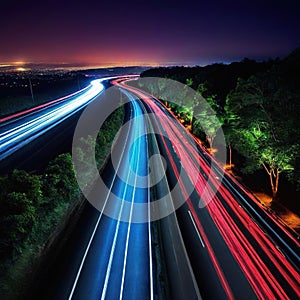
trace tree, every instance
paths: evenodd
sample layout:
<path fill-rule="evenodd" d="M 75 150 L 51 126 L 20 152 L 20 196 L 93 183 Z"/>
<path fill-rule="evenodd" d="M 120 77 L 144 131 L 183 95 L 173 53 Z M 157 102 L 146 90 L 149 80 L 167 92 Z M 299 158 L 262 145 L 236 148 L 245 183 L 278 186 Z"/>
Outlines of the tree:
<path fill-rule="evenodd" d="M 224 119 L 223 128 L 222 126 L 225 139 L 229 154 L 229 167 L 230 171 L 232 169 L 233 161 L 232 156 L 233 148 L 235 144 L 238 139 L 238 132 L 237 130 L 239 122 L 239 117 L 237 114 L 237 112 L 234 107 L 230 107 L 235 103 L 230 102 L 230 99 L 227 95 L 224 108 L 223 121 Z"/>
<path fill-rule="evenodd" d="M 218 131 L 223 123 L 223 115 L 221 111 L 220 105 L 216 102 L 216 95 L 211 94 L 206 92 L 208 91 L 207 87 L 207 83 L 201 83 L 198 87 L 197 92 L 203 97 L 205 101 L 198 101 L 197 105 L 195 109 L 194 132 L 201 131 L 205 133 L 207 141 L 211 150 L 213 147 L 213 143 Z"/>
<path fill-rule="evenodd" d="M 286 129 L 286 123 L 278 120 L 274 117 L 280 115 L 280 110 L 282 110 L 283 104 L 278 102 L 283 101 L 278 95 L 281 88 L 278 77 L 273 74 L 264 74 L 259 76 L 253 76 L 246 80 L 239 80 L 236 89 L 228 96 L 227 107 L 227 111 L 229 111 L 232 118 L 231 122 L 234 122 L 234 126 L 235 148 L 247 159 L 246 166 L 242 171 L 251 173 L 260 168 L 264 169 L 269 177 L 272 194 L 272 198 L 276 200 L 279 186 L 279 177 L 282 172 L 290 172 L 294 169 L 293 163 L 298 146 L 289 144 L 288 136 L 282 134 Z"/>
<path fill-rule="evenodd" d="M 72 160 L 71 155 L 67 153 L 60 155 L 50 162 L 45 172 L 43 179 L 43 190 L 47 204 L 51 206 L 56 206 L 55 202 L 60 201 L 60 202 L 65 201 L 67 202 L 72 200 L 76 196 L 79 191 L 77 182 L 75 176 L 74 168 Z"/>
<path fill-rule="evenodd" d="M 152 94 L 163 102 L 167 107 L 171 109 L 174 114 L 192 131 L 193 130 L 194 110 L 195 107 L 198 103 L 198 99 L 190 88 L 193 84 L 193 78 L 187 78 L 184 85 L 175 80 L 163 78 L 150 79 L 150 80 L 145 79 L 138 81 L 138 85 L 148 92 Z"/>
<path fill-rule="evenodd" d="M 199 100 L 197 96 L 191 89 L 191 87 L 193 84 L 193 78 L 187 78 L 184 86 L 180 84 L 176 84 L 176 92 L 174 88 L 168 86 L 164 94 L 164 99 L 175 99 L 177 104 L 171 104 L 172 110 L 179 119 L 186 127 L 189 131 L 193 132 L 194 116 L 194 110 L 197 105 Z"/>
<path fill-rule="evenodd" d="M 39 176 L 30 174 L 23 170 L 14 170 L 12 174 L 9 177 L 9 181 L 8 179 L 6 190 L 11 192 L 24 193 L 28 199 L 30 199 L 35 206 L 39 206 L 40 204 L 43 200 L 41 188 L 41 181 Z"/>
<path fill-rule="evenodd" d="M 1 202 L 1 206 L 5 208 L 4 212 L 1 212 L 0 221 L 0 247 L 2 255 L 11 255 L 14 251 L 20 252 L 24 242 L 28 236 L 32 229 L 36 218 L 36 209 L 33 204 L 32 200 L 28 199 L 25 193 L 15 192 L 9 192 L 6 196 Z"/>

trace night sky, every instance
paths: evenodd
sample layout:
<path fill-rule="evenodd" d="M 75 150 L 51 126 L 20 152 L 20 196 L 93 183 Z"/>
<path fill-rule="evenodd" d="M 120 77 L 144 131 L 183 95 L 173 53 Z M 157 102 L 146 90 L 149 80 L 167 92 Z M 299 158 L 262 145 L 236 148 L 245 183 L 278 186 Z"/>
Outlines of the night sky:
<path fill-rule="evenodd" d="M 0 26 L 1 30 L 0 63 L 19 61 L 28 62 L 61 63 L 114 64 L 120 65 L 141 64 L 195 64 L 202 65 L 213 62 L 227 62 L 240 60 L 244 58 L 263 59 L 285 56 L 300 45 L 300 0 L 268 1 L 261 0 L 245 1 L 183 1 L 177 2 L 170 0 L 126 1 L 51 1 L 47 0 L 31 1 L 2 0 L 1 5 Z"/>

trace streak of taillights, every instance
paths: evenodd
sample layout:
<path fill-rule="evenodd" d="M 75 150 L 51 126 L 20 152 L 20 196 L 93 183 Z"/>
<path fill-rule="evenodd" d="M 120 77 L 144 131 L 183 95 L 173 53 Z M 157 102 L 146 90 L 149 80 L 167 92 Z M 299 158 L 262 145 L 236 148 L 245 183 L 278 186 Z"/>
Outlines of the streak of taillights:
<path fill-rule="evenodd" d="M 93 80 L 87 89 L 77 97 L 48 112 L 45 112 L 40 115 L 36 116 L 32 119 L 17 126 L 1 133 L 0 136 L 0 160 L 5 158 L 23 146 L 52 128 L 79 110 L 93 99 L 104 90 L 104 85 L 100 82 L 104 79 L 100 79 L 96 80 Z"/>
<path fill-rule="evenodd" d="M 28 114 L 44 108 L 49 107 L 54 104 L 67 100 L 71 97 L 75 96 L 82 93 L 90 87 L 88 86 L 78 91 L 68 95 L 51 101 L 29 109 L 10 115 L 6 117 L 0 118 L 0 123 L 6 122 L 12 119 L 23 116 L 24 115 L 28 115 Z"/>
<path fill-rule="evenodd" d="M 165 138 L 162 138 L 163 142 L 172 166 L 172 168 L 179 183 L 182 191 L 183 195 L 187 200 L 186 202 L 190 210 L 199 231 L 204 243 L 207 248 L 209 255 L 217 273 L 221 283 L 228 298 L 229 299 L 234 299 L 234 297 L 228 282 L 219 264 L 213 249 L 200 222 L 193 205 L 191 202 L 184 186 L 180 179 L 180 175 L 177 169 L 176 165 L 170 152 L 165 141 Z"/>
<path fill-rule="evenodd" d="M 277 295 L 288 300 L 288 296 L 272 274 L 258 255 L 253 247 L 245 237 L 228 213 L 218 198 L 216 196 L 214 200 L 209 202 L 207 208 L 214 221 L 218 227 L 224 239 L 230 248 L 257 294 L 262 298 L 265 296 L 269 297 L 273 295 L 269 287 L 270 285 Z M 256 225 L 245 211 L 241 209 L 237 209 L 238 204 L 228 191 L 221 185 L 218 190 L 220 194 L 245 227 L 250 233 L 249 226 L 253 229 L 252 235 L 268 257 L 281 274 L 286 274 L 285 279 L 295 292 L 299 295 L 299 287 L 297 283 L 300 280 L 299 275 L 294 269 L 283 257 L 276 248 L 264 234 L 260 228 Z M 185 163 L 188 158 L 186 154 L 182 162 L 186 171 L 192 176 L 198 171 L 197 166 L 191 167 L 191 165 Z M 197 191 L 202 196 L 203 183 L 195 186 Z M 206 175 L 210 170 L 203 161 L 203 168 L 206 169 Z M 185 149 L 179 147 L 177 142 L 177 148 L 182 151 L 181 155 L 184 155 Z M 172 135 L 171 142 L 177 137 L 176 133 Z M 266 294 L 262 296 L 261 292 L 262 288 Z M 285 269 L 277 262 L 280 261 L 286 269 Z M 251 259 L 257 263 L 252 265 Z M 195 154 L 198 160 L 200 155 Z M 234 243 L 229 239 L 233 237 Z M 239 240 L 235 236 L 241 237 Z M 194 151 L 191 147 L 190 152 Z M 269 283 L 268 287 L 265 282 Z M 243 250 L 246 247 L 247 251 Z"/>
<path fill-rule="evenodd" d="M 299 294 L 299 287 L 297 283 L 300 280 L 299 275 L 295 270 L 290 263 L 287 262 L 275 246 L 265 235 L 261 228 L 257 226 L 243 209 L 238 209 L 239 205 L 226 188 L 222 184 L 218 191 L 226 203 L 239 219 L 239 220 L 252 235 L 268 257 L 281 274 L 286 274 L 285 279 L 295 292 Z M 251 249 L 251 253 L 248 254 L 248 259 L 247 264 L 241 264 L 241 266 L 245 272 L 248 270 L 249 262 L 255 256 L 258 262 L 254 272 L 252 275 L 253 278 L 259 276 L 258 270 L 265 274 L 265 279 L 258 282 L 263 285 L 264 280 L 270 281 L 269 283 L 279 295 L 288 297 L 284 291 L 276 281 L 276 279 L 267 268 L 252 246 L 244 236 L 240 230 L 233 221 L 219 199 L 215 196 L 214 200 L 209 202 L 207 208 L 223 236 L 224 240 L 228 240 L 229 232 L 232 236 L 236 235 L 243 236 L 243 242 L 239 244 L 237 239 L 235 244 L 231 244 L 230 249 L 235 252 L 235 256 L 237 259 L 242 258 L 241 252 L 235 250 L 237 245 L 241 246 L 244 245 L 248 250 Z M 190 177 L 197 172 L 197 166 L 195 166 L 191 169 L 186 164 L 186 170 L 190 170 Z M 196 184 L 196 189 L 201 196 L 202 194 L 203 183 L 200 186 Z M 210 170 L 207 165 L 203 162 L 203 168 L 207 174 Z M 229 223 L 234 227 L 234 231 L 227 226 L 228 230 L 224 230 Z M 218 215 L 216 214 L 222 211 L 224 212 L 225 216 Z M 249 229 L 249 223 L 251 225 L 252 233 Z M 254 290 L 259 291 L 259 286 Z M 220 226 L 220 220 L 223 220 L 222 224 Z M 192 152 L 194 149 L 188 149 Z M 173 137 L 175 139 L 176 132 Z M 184 161 L 189 157 L 185 157 Z M 217 204 L 219 208 L 215 208 Z M 282 265 L 277 262 L 280 261 Z M 199 160 L 199 155 L 197 157 Z"/>
<path fill-rule="evenodd" d="M 222 236 L 244 273 L 256 294 L 260 299 L 279 297 L 283 299 L 289 299 L 287 294 L 242 232 L 225 208 L 218 196 L 213 198 L 206 207 Z M 298 272 L 293 267 L 283 256 L 262 230 L 239 205 L 226 188 L 221 185 L 218 191 L 220 195 L 238 219 L 254 238 L 268 258 L 282 275 L 293 290 L 300 297 L 299 283 L 300 279 Z M 206 175 L 210 173 L 211 169 L 199 154 L 197 150 L 189 144 L 183 146 L 182 141 L 178 138 L 181 134 L 177 126 L 166 119 L 161 109 L 150 99 L 136 89 L 127 86 L 126 88 L 132 91 L 147 103 L 155 113 L 157 117 L 168 134 L 170 140 L 185 170 L 192 179 L 196 174 L 200 173 L 202 180 L 197 179 L 196 189 L 199 195 L 203 196 L 203 189 L 207 184 L 205 179 L 194 162 L 193 159 L 200 164 Z M 219 265 L 193 205 L 188 198 L 187 203 L 200 233 L 203 239 L 221 282 L 229 298 L 231 298 L 232 294 L 229 286 Z M 171 164 L 178 179 L 179 175 L 176 165 L 163 138 L 165 148 L 168 152 Z M 211 185 L 216 187 L 216 180 L 211 179 Z M 180 181 L 183 194 L 187 192 Z M 193 137 L 196 143 L 202 148 L 198 141 Z M 213 193 L 212 187 L 209 187 L 210 194 Z M 203 199 L 203 201 L 208 203 L 208 199 Z M 247 193 L 243 188 L 243 192 Z"/>
<path fill-rule="evenodd" d="M 246 275 L 249 281 L 258 295 L 262 297 L 261 288 L 268 293 L 264 296 L 272 296 L 272 292 L 265 283 L 267 280 L 279 297 L 288 299 L 287 295 L 283 289 L 258 255 L 253 247 L 245 237 L 228 213 L 218 198 L 216 197 L 208 204 L 207 208 L 214 221 L 218 227 L 220 232 Z M 231 195 L 228 190 L 221 185 L 218 191 L 223 198 L 245 227 L 250 233 L 249 224 L 251 224 L 250 228 L 255 229 L 251 233 L 264 252 L 281 274 L 286 274 L 285 279 L 295 292 L 300 296 L 298 283 L 300 279 L 298 274 L 289 262 L 288 263 L 278 251 L 273 243 L 267 238 L 263 232 L 244 210 L 238 209 L 239 205 Z M 189 158 L 185 153 L 185 149 L 177 144 L 177 148 L 183 152 L 180 154 L 185 156 L 182 162 L 186 171 L 192 176 L 199 170 L 195 164 L 192 169 L 190 164 L 185 163 Z M 175 126 L 173 135 L 170 131 L 171 141 L 175 140 L 179 133 Z M 196 184 L 196 189 L 199 195 L 202 195 L 203 184 Z M 201 159 L 198 154 L 192 147 L 185 145 L 186 147 L 190 147 L 189 151 L 196 156 L 195 159 Z M 208 175 L 210 168 L 202 160 L 201 165 Z M 256 265 L 252 264 L 251 259 L 255 259 Z M 235 238 L 235 235 L 242 237 L 240 240 Z M 286 269 L 284 269 L 278 262 L 279 260 Z M 168 126 L 172 127 L 172 122 L 169 122 Z M 247 249 L 247 253 L 243 251 L 243 247 Z M 229 238 L 234 238 L 234 243 Z M 264 273 L 264 278 L 260 275 Z M 252 269 L 252 273 L 248 271 Z M 239 250 L 237 252 L 237 245 Z"/>

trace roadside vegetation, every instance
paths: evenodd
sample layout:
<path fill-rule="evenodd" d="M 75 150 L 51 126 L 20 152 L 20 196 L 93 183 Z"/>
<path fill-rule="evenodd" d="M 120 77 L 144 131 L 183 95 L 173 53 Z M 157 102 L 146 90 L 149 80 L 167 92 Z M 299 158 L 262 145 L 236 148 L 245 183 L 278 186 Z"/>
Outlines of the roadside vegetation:
<path fill-rule="evenodd" d="M 70 153 L 62 153 L 49 163 L 45 170 L 41 170 L 35 174 L 30 174 L 22 170 L 15 170 L 10 174 L 0 177 L 0 294 L 0 299 L 19 299 L 30 283 L 31 278 L 46 248 L 50 247 L 53 239 L 66 223 L 73 210 L 77 208 L 84 199 L 79 189 L 75 176 L 72 159 Z M 97 142 L 95 146 L 96 160 L 100 170 L 104 165 L 114 139 L 123 122 L 124 116 L 124 108 L 119 108 L 105 121 L 99 132 Z M 88 138 L 81 141 L 91 146 Z M 86 159 L 86 154 L 82 152 L 82 160 Z"/>
<path fill-rule="evenodd" d="M 299 149 L 300 133 L 300 78 L 299 74 L 300 62 L 300 49 L 297 49 L 285 58 L 258 62 L 246 58 L 240 62 L 235 62 L 227 65 L 223 64 L 215 64 L 204 67 L 173 67 L 150 69 L 142 73 L 140 77 L 157 77 L 173 79 L 191 87 L 204 97 L 217 116 L 223 129 L 228 149 L 228 163 L 226 167 L 240 177 L 255 189 L 262 189 L 271 196 L 273 200 L 279 200 L 292 208 L 295 212 L 300 213 L 298 201 L 280 193 L 281 187 L 285 186 L 285 191 L 292 190 L 295 198 L 299 197 L 300 183 L 300 171 L 299 167 L 300 157 Z M 170 94 L 175 94 L 162 84 L 157 86 L 148 86 L 148 90 L 155 95 L 158 90 L 164 103 L 193 134 L 198 137 L 209 151 L 217 151 L 214 139 L 216 135 L 214 119 L 209 117 L 205 107 L 201 107 L 195 99 L 184 99 L 184 90 L 181 97 L 185 100 L 180 106 L 173 103 Z M 205 134 L 204 128 L 210 128 Z"/>

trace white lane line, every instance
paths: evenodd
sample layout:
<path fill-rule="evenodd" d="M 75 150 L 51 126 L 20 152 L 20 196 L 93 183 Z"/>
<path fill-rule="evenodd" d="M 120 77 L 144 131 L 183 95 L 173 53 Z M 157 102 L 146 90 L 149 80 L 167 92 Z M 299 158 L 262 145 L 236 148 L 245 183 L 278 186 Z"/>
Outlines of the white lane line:
<path fill-rule="evenodd" d="M 129 185 L 126 185 L 122 196 L 122 202 L 119 213 L 118 218 L 118 220 L 114 236 L 113 243 L 111 251 L 108 265 L 106 273 L 105 280 L 102 292 L 101 299 L 102 300 L 104 300 L 106 295 L 108 284 L 112 266 L 114 254 L 115 253 L 116 243 L 119 231 L 120 223 L 120 219 L 122 214 L 124 203 L 125 200 L 124 200 L 127 190 L 127 186 Z M 127 175 L 127 182 L 129 177 Z"/>
<path fill-rule="evenodd" d="M 204 249 L 205 247 L 205 245 L 198 230 L 193 217 L 189 209 L 188 211 L 189 215 L 192 221 L 194 227 L 197 233 L 199 239 L 203 247 Z"/>
<path fill-rule="evenodd" d="M 150 300 L 154 300 L 154 288 L 153 271 L 152 250 L 152 246 L 151 225 L 151 207 L 150 188 L 151 182 L 149 174 L 149 146 L 149 140 L 147 134 L 145 138 L 146 142 L 146 147 L 147 167 L 148 187 L 147 191 L 148 197 L 147 201 L 148 205 L 148 238 L 149 256 L 149 260 L 150 268 L 149 272 L 150 280 Z M 149 115 L 147 119 L 145 117 L 145 122 L 148 124 L 144 126 L 146 126 L 149 128 L 151 127 L 149 117 Z M 144 104 L 143 106 L 146 112 L 146 110 Z M 148 132 L 148 131 L 149 130 L 145 131 Z"/>
<path fill-rule="evenodd" d="M 114 236 L 113 243 L 110 255 L 108 266 L 106 272 L 105 280 L 102 292 L 101 299 L 102 300 L 104 300 L 106 295 L 108 285 L 111 271 L 116 245 L 121 220 L 121 216 L 123 211 L 124 201 L 126 201 L 125 198 L 127 191 L 128 185 L 126 184 L 124 189 L 122 197 L 122 201 L 118 217 L 117 227 L 116 228 Z M 126 180 L 127 183 L 129 181 L 129 177 L 131 174 L 131 172 L 128 172 Z M 136 147 L 136 146 L 135 144 L 134 151 L 135 153 Z M 131 158 L 135 156 L 133 154 Z"/>
<path fill-rule="evenodd" d="M 122 274 L 122 278 L 120 290 L 120 299 L 122 299 L 123 292 L 124 286 L 125 277 L 127 261 L 128 250 L 130 233 L 131 228 L 132 218 L 133 209 L 135 194 L 136 192 L 137 172 L 138 169 L 140 158 L 141 138 L 139 138 L 138 155 L 136 163 L 135 174 L 134 188 L 133 192 L 131 205 L 130 212 L 129 222 L 126 240 L 126 244 L 124 257 L 124 261 Z M 138 129 L 140 132 L 140 128 L 138 125 Z M 138 136 L 140 136 L 139 133 Z"/>
<path fill-rule="evenodd" d="M 150 272 L 150 300 L 153 300 L 154 298 L 154 290 L 153 275 L 153 271 L 152 252 L 152 246 L 151 227 L 151 209 L 150 201 L 151 203 L 150 194 L 150 177 L 148 174 L 148 192 L 147 190 L 148 196 L 148 233 L 149 241 L 148 239 L 149 245 L 149 252 Z M 146 136 L 146 147 L 147 161 L 149 156 L 148 141 L 148 136 Z M 148 162 L 147 164 L 147 170 L 148 168 Z"/>
<path fill-rule="evenodd" d="M 118 172 L 124 153 L 126 147 L 124 147 L 120 156 L 120 159 L 117 166 L 117 169 L 112 180 L 109 190 L 109 192 L 106 197 L 104 204 L 95 226 L 94 230 L 90 239 L 83 257 L 79 268 L 69 296 L 68 300 L 71 300 L 75 290 L 79 277 L 81 273 L 82 268 L 89 250 L 96 231 L 98 227 L 98 225 L 103 214 L 104 209 L 108 200 L 109 196 Z M 126 146 L 129 135 L 129 129 L 126 136 L 126 139 L 124 144 Z"/>
<path fill-rule="evenodd" d="M 183 238 L 181 233 L 176 215 L 177 214 L 174 214 L 174 218 L 175 224 L 177 228 L 178 235 L 180 239 L 182 250 L 186 259 L 186 262 L 188 266 L 192 280 L 195 291 L 197 295 L 197 299 L 202 299 L 200 293 L 194 274 L 184 243 Z M 173 212 L 177 211 L 176 210 L 174 206 L 173 200 L 171 194 L 170 188 L 168 183 L 166 177 L 164 177 L 165 179 L 166 188 L 168 189 L 168 196 L 169 194 L 172 201 L 170 201 L 173 208 Z M 164 165 L 161 156 L 160 158 L 160 162 L 163 169 L 164 169 Z M 159 149 L 157 139 L 155 139 L 157 149 Z M 156 124 L 159 124 L 159 122 L 157 118 L 156 120 Z M 174 253 L 179 251 L 177 251 L 174 247 Z M 175 254 L 177 258 L 179 256 L 176 254 Z M 150 123 L 152 127 L 153 127 L 151 123 Z"/>

